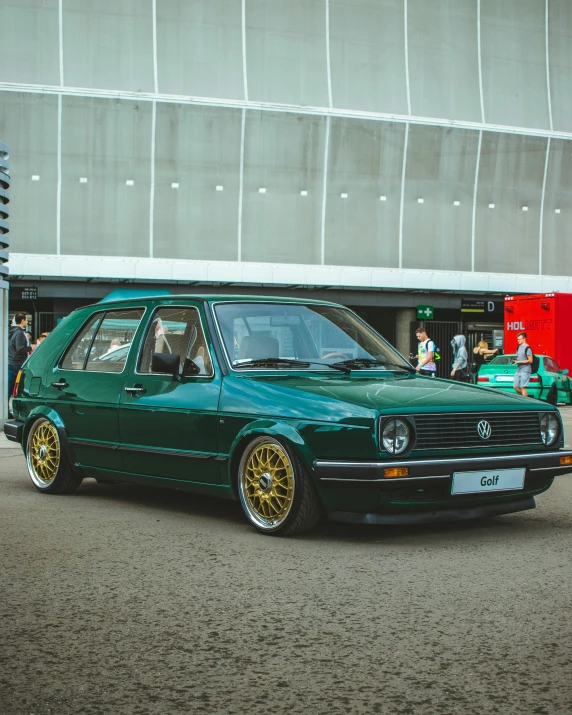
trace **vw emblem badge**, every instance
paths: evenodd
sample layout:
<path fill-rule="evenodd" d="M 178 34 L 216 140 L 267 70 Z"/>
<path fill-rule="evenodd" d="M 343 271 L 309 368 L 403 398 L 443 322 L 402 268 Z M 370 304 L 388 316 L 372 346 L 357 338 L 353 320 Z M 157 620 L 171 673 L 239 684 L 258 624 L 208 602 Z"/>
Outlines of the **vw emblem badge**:
<path fill-rule="evenodd" d="M 481 420 L 477 426 L 477 432 L 481 439 L 486 440 L 490 438 L 491 434 L 491 427 L 489 422 L 485 420 Z"/>

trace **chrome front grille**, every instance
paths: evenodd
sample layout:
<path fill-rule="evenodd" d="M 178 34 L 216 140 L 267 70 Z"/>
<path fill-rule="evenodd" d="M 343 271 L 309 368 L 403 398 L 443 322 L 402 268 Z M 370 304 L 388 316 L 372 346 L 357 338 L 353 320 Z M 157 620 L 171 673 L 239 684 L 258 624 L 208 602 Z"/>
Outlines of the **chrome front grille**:
<path fill-rule="evenodd" d="M 538 446 L 543 444 L 540 431 L 540 415 L 536 412 L 521 412 L 491 413 L 465 413 L 420 415 L 415 417 L 416 434 L 417 438 L 415 447 L 416 451 L 424 450 L 510 446 Z M 483 419 L 490 424 L 490 436 L 487 440 L 479 436 L 478 425 Z"/>

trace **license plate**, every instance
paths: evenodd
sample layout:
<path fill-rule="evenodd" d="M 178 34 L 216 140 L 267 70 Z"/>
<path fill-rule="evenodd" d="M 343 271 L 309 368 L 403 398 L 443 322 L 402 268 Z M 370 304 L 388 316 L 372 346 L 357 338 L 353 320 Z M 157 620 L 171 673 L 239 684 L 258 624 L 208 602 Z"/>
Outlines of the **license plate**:
<path fill-rule="evenodd" d="M 516 468 L 514 469 L 509 469 L 463 472 L 455 472 L 453 475 L 451 494 L 468 494 L 486 492 L 523 489 L 525 474 L 525 468 Z"/>
<path fill-rule="evenodd" d="M 496 376 L 495 381 L 500 382 L 511 382 L 511 384 L 514 380 L 514 376 Z"/>

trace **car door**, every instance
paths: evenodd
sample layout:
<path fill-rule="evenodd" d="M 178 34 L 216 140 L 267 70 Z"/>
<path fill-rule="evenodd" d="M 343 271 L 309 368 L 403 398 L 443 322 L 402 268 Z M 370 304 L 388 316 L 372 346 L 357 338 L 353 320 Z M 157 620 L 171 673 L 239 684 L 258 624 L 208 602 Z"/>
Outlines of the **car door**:
<path fill-rule="evenodd" d="M 550 384 L 555 383 L 557 388 L 557 398 L 558 402 L 568 402 L 570 394 L 569 387 L 569 382 L 567 377 L 554 358 L 548 357 L 544 357 L 543 360 L 545 370 L 550 379 Z"/>
<path fill-rule="evenodd" d="M 204 331 L 199 304 L 159 305 L 150 319 L 137 360 L 133 364 L 121 393 L 119 408 L 119 427 L 124 469 L 130 473 L 158 478 L 205 483 L 220 483 L 217 438 L 217 412 L 220 389 L 220 375 L 215 370 L 207 337 Z M 157 361 L 176 360 L 180 359 L 181 371 L 175 375 L 162 371 Z"/>
<path fill-rule="evenodd" d="M 143 307 L 98 311 L 90 316 L 70 344 L 62 358 L 53 370 L 46 383 L 46 403 L 57 411 L 64 423 L 70 444 L 77 460 L 82 466 L 103 469 L 121 469 L 117 451 L 119 438 L 118 406 L 126 373 L 125 369 L 130 348 L 145 311 Z M 106 354 L 115 359 L 104 359 Z M 115 348 L 113 355 L 110 349 L 114 344 Z"/>

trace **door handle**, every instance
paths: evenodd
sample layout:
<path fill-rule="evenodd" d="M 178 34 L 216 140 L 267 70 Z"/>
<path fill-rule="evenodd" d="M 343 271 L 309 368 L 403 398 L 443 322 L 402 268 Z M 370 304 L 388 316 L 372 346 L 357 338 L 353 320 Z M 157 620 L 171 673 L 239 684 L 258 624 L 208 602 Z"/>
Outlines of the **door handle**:
<path fill-rule="evenodd" d="M 59 390 L 65 389 L 69 386 L 66 380 L 64 379 L 57 382 L 53 382 L 51 383 L 51 387 L 53 387 Z"/>
<path fill-rule="evenodd" d="M 136 385 L 132 387 L 124 387 L 124 391 L 129 394 L 135 395 L 142 394 L 146 393 L 146 389 L 142 386 L 140 385 Z"/>

